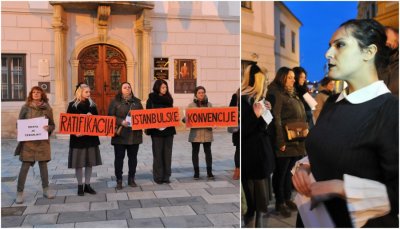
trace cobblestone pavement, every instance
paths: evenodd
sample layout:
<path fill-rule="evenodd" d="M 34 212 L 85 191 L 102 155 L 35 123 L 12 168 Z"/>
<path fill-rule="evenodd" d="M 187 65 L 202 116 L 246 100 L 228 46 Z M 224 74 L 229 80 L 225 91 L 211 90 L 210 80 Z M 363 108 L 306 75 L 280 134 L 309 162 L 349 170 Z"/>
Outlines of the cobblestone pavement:
<path fill-rule="evenodd" d="M 127 186 L 127 176 L 128 169 L 126 156 L 124 167 L 124 189 L 116 191 L 115 186 L 114 165 L 114 154 L 109 138 L 101 138 L 100 150 L 102 155 L 103 165 L 94 167 L 91 180 L 92 186 L 99 194 L 93 195 L 77 196 L 77 183 L 74 173 L 74 169 L 67 169 L 68 146 L 69 140 L 51 139 L 52 153 L 52 161 L 48 162 L 50 189 L 56 197 L 51 200 L 42 197 L 40 174 L 37 163 L 29 172 L 24 194 L 25 200 L 23 204 L 15 204 L 17 178 L 21 163 L 13 154 L 15 148 L 17 144 L 16 140 L 9 140 L 3 139 L 1 143 L 1 204 L 2 210 L 1 227 L 107 227 L 117 228 L 124 227 L 240 227 L 239 181 L 231 180 L 234 164 L 234 147 L 231 141 L 231 135 L 222 129 L 217 129 L 214 133 L 214 142 L 212 143 L 213 169 L 216 181 L 208 181 L 206 177 L 204 153 L 200 153 L 201 180 L 193 181 L 193 171 L 191 159 L 191 145 L 187 142 L 189 131 L 181 131 L 175 136 L 173 150 L 171 183 L 159 185 L 152 180 L 152 163 L 151 140 L 149 136 L 144 136 L 144 143 L 139 147 L 136 181 L 139 187 L 133 188 Z"/>

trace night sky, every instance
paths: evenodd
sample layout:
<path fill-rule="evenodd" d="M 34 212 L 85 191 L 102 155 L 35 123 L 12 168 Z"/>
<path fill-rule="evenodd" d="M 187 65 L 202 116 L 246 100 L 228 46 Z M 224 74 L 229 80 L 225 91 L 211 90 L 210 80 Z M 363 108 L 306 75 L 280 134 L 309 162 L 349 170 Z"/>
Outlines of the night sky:
<path fill-rule="evenodd" d="M 324 64 L 326 63 L 325 54 L 328 48 L 329 41 L 331 37 L 340 24 L 350 19 L 355 19 L 357 15 L 357 6 L 358 2 L 291 2 L 285 1 L 284 3 L 303 24 L 300 28 L 300 65 L 305 68 L 308 74 L 307 78 L 310 81 L 319 81 L 324 75 Z"/>

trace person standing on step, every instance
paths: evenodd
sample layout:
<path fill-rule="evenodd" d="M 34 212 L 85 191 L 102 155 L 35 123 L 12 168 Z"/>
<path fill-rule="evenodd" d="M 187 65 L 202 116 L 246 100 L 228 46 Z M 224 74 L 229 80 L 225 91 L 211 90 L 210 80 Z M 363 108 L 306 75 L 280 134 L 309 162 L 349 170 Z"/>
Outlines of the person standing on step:
<path fill-rule="evenodd" d="M 131 118 L 130 113 L 131 110 L 142 110 L 143 108 L 140 99 L 134 96 L 131 85 L 127 82 L 123 82 L 115 98 L 111 103 L 108 110 L 108 115 L 116 117 L 117 130 L 121 130 L 112 138 L 111 143 L 114 147 L 115 158 L 114 162 L 115 174 L 117 182 L 116 189 L 120 190 L 123 188 L 122 181 L 123 167 L 125 155 L 125 151 L 127 151 L 129 172 L 128 173 L 128 185 L 132 187 L 137 187 L 135 180 L 135 176 L 137 164 L 137 157 L 139 146 L 143 141 L 143 130 L 132 130 L 130 123 Z"/>
<path fill-rule="evenodd" d="M 173 140 L 176 130 L 174 126 L 156 129 L 148 129 L 147 134 L 151 135 L 152 142 L 153 160 L 153 178 L 156 184 L 170 183 L 172 154 Z M 146 109 L 150 109 L 163 108 L 173 107 L 173 98 L 169 92 L 168 85 L 166 81 L 161 79 L 155 81 L 153 88 L 153 92 L 149 94 L 149 97 L 146 104 Z"/>
<path fill-rule="evenodd" d="M 191 128 L 189 135 L 189 140 L 192 144 L 192 161 L 194 169 L 194 179 L 196 180 L 200 178 L 199 165 L 199 156 L 200 144 L 203 144 L 203 147 L 205 155 L 207 171 L 207 176 L 209 180 L 214 180 L 215 178 L 212 172 L 212 162 L 211 143 L 213 140 L 213 132 L 212 128 Z M 204 107 L 212 107 L 212 104 L 208 100 L 206 93 L 206 89 L 202 86 L 195 87 L 193 102 L 188 105 L 189 108 L 193 108 L 195 107 L 199 108 Z"/>
<path fill-rule="evenodd" d="M 96 192 L 90 185 L 90 180 L 92 173 L 92 167 L 94 166 L 101 165 L 102 163 L 99 147 L 100 143 L 98 136 L 76 135 L 70 134 L 70 146 L 68 158 L 68 168 L 75 168 L 76 177 L 78 182 L 78 195 L 83 197 L 84 193 L 96 194 Z M 75 114 L 98 115 L 96 105 L 90 97 L 90 88 L 87 84 L 79 83 L 75 91 L 75 99 L 69 103 L 67 113 Z M 85 186 L 83 186 L 83 167 L 85 167 Z"/>
<path fill-rule="evenodd" d="M 23 195 L 24 188 L 28 172 L 30 166 L 34 166 L 35 162 L 38 161 L 42 183 L 43 192 L 43 196 L 49 199 L 53 199 L 55 197 L 49 193 L 48 184 L 49 186 L 47 164 L 51 159 L 50 139 L 44 140 L 28 141 L 20 142 L 19 143 L 15 151 L 15 155 L 19 155 L 19 158 L 22 163 L 18 179 L 16 204 L 22 204 L 24 200 Z M 41 117 L 48 119 L 48 125 L 43 127 L 47 132 L 48 130 L 50 136 L 55 127 L 52 109 L 48 103 L 48 99 L 46 94 L 41 87 L 34 86 L 29 93 L 29 95 L 25 103 L 20 110 L 19 119 L 29 119 Z"/>

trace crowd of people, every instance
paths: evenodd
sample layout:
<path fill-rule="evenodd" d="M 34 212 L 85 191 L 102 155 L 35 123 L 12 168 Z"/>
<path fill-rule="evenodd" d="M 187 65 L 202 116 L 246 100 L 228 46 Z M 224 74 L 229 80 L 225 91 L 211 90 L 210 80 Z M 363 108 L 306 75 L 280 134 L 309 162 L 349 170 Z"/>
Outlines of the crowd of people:
<path fill-rule="evenodd" d="M 296 227 L 399 227 L 398 211 L 399 205 L 399 115 L 398 88 L 398 32 L 390 28 L 386 29 L 372 18 L 346 21 L 336 31 L 329 42 L 330 47 L 326 53 L 328 65 L 328 77 L 321 78 L 319 92 L 315 97 L 317 104 L 314 109 L 304 98 L 309 91 L 306 85 L 307 71 L 301 67 L 290 68 L 283 66 L 279 68 L 272 83 L 266 86 L 267 72 L 255 63 L 248 66 L 244 73 L 241 98 L 242 182 L 247 211 L 243 213 L 245 227 L 269 227 L 261 222 L 273 195 L 275 199 L 275 213 L 287 218 L 297 210 Z M 338 93 L 333 93 L 336 80 L 346 81 L 348 87 Z M 272 113 L 273 119 L 268 124 L 262 115 L 267 110 Z M 323 213 L 328 216 L 324 222 L 310 222 Z M 314 210 L 302 208 L 303 200 L 308 201 Z M 293 189 L 302 199 L 298 201 L 293 199 Z"/>
<path fill-rule="evenodd" d="M 128 179 L 127 184 L 132 187 L 137 187 L 135 179 L 139 146 L 143 141 L 143 130 L 133 130 L 130 121 L 130 111 L 144 109 L 140 99 L 134 96 L 130 82 L 122 82 L 117 94 L 110 104 L 108 110 L 108 116 L 116 116 L 116 129 L 115 134 L 111 139 L 115 156 L 114 165 L 117 191 L 123 189 L 123 169 L 125 153 L 128 157 Z M 97 193 L 90 184 L 93 166 L 103 165 L 99 148 L 100 142 L 99 137 L 80 134 L 71 134 L 69 141 L 68 168 L 74 168 L 77 181 L 77 195 L 82 196 L 88 193 L 93 195 Z M 24 187 L 29 167 L 38 162 L 42 181 L 43 196 L 50 199 L 54 198 L 49 189 L 47 164 L 51 159 L 50 139 L 45 140 L 25 141 L 19 143 L 15 151 L 22 163 L 18 179 L 16 203 L 20 204 L 24 202 Z M 151 137 L 153 158 L 153 179 L 156 184 L 170 183 L 171 171 L 171 163 L 173 148 L 173 139 L 176 132 L 175 126 L 170 127 L 146 129 L 145 133 Z M 200 145 L 203 145 L 206 161 L 207 180 L 215 180 L 212 170 L 212 160 L 211 143 L 213 139 L 213 128 L 191 128 L 188 141 L 192 144 L 192 158 L 194 174 L 194 180 L 200 179 L 199 155 Z M 48 103 L 48 99 L 44 90 L 40 87 L 35 86 L 31 90 L 27 99 L 20 112 L 19 119 L 28 119 L 42 117 L 49 119 L 48 124 L 43 127 L 50 135 L 55 128 L 52 109 Z M 74 93 L 74 99 L 68 104 L 67 113 L 71 114 L 98 115 L 97 107 L 91 96 L 91 90 L 87 84 L 79 83 Z M 165 80 L 158 79 L 154 82 L 153 91 L 149 94 L 145 109 L 169 108 L 173 106 L 173 99 L 169 91 L 168 84 Z M 197 86 L 194 91 L 194 99 L 187 107 L 212 107 L 206 94 L 206 89 L 202 86 Z M 239 179 L 239 131 L 232 133 L 233 142 L 236 147 L 234 159 L 235 163 L 235 171 L 232 179 Z M 231 101 L 230 106 L 239 106 Z M 237 98 L 237 92 L 232 96 Z"/>

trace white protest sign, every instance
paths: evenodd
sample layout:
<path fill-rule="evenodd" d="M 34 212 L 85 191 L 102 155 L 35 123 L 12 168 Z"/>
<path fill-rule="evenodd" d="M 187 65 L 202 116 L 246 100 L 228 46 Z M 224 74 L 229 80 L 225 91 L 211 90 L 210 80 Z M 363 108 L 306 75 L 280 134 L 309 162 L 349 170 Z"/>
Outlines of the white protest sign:
<path fill-rule="evenodd" d="M 318 104 L 314 98 L 308 93 L 305 93 L 303 96 L 304 99 L 307 103 L 311 109 L 311 110 L 315 110 L 316 105 Z"/>
<path fill-rule="evenodd" d="M 43 118 L 45 117 L 41 117 L 39 118 L 27 119 L 17 120 L 18 133 L 17 137 L 17 141 L 21 142 L 22 141 L 44 140 L 48 139 L 48 131 L 46 131 L 43 127 L 48 125 L 48 119 Z"/>

